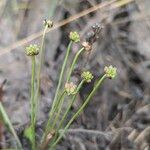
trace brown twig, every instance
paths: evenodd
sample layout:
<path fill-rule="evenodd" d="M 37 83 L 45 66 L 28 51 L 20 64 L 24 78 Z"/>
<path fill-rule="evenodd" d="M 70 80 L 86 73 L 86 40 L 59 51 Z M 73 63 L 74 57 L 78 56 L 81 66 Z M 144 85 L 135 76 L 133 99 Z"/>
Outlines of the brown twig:
<path fill-rule="evenodd" d="M 133 2 L 135 0 L 123 0 L 119 2 L 116 2 L 116 0 L 112 0 L 110 1 L 104 2 L 92 7 L 74 15 L 70 17 L 55 24 L 54 27 L 48 30 L 47 29 L 47 33 L 58 28 L 63 26 L 69 23 L 82 17 L 99 9 L 101 9 L 110 5 L 112 6 L 109 8 L 114 9 L 120 7 L 129 3 Z M 5 48 L 1 49 L 0 50 L 1 51 L 0 56 L 7 53 L 8 52 L 26 44 L 42 36 L 43 31 L 40 31 L 27 37 L 13 44 L 12 45 Z"/>

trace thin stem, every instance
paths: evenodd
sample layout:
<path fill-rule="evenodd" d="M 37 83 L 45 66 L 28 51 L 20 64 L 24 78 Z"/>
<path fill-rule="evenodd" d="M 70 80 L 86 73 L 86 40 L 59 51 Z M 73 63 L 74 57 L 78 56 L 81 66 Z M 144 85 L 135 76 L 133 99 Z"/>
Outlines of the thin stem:
<path fill-rule="evenodd" d="M 84 49 L 85 48 L 81 48 L 76 54 L 71 65 L 69 72 L 67 76 L 67 78 L 66 82 L 69 82 L 70 78 L 74 68 L 79 56 L 82 52 Z M 76 99 L 76 96 L 77 94 L 75 94 L 70 101 L 69 106 L 68 105 L 67 109 L 64 114 L 60 122 L 57 130 L 59 130 L 61 127 L 64 121 L 68 114 L 68 112 L 69 112 L 72 105 Z M 79 91 L 81 87 L 84 82 L 83 80 L 79 85 L 77 89 L 77 92 L 78 94 L 78 90 Z M 55 141 L 55 137 L 57 137 L 57 134 L 54 138 L 54 142 Z"/>
<path fill-rule="evenodd" d="M 56 104 L 57 99 L 61 84 L 64 72 L 68 58 L 69 54 L 71 49 L 72 41 L 71 41 L 68 46 L 66 54 L 63 65 L 61 71 L 58 84 L 55 95 L 54 99 L 50 113 L 50 117 L 49 121 L 50 121 L 54 110 L 54 108 Z"/>
<path fill-rule="evenodd" d="M 31 105 L 31 119 L 32 133 L 33 134 L 32 137 L 33 137 L 32 142 L 32 150 L 35 150 L 35 107 L 36 105 L 34 97 L 35 93 L 35 87 L 34 89 L 35 83 L 35 56 L 33 56 L 31 57 L 32 61 L 32 68 L 31 83 L 31 101 L 30 99 Z"/>
<path fill-rule="evenodd" d="M 58 100 L 56 105 L 54 109 L 54 114 L 57 113 L 56 117 L 55 117 L 52 125 L 53 126 L 51 126 L 48 128 L 47 129 L 45 132 L 46 134 L 47 135 L 51 128 L 52 130 L 53 128 L 53 127 L 55 123 L 54 122 L 56 122 L 55 118 L 56 119 L 58 114 L 57 109 L 60 108 L 60 104 L 61 105 L 63 101 L 61 100 L 63 99 L 65 95 L 65 91 L 63 91 Z M 53 115 L 53 117 L 54 117 L 54 116 Z"/>
<path fill-rule="evenodd" d="M 48 29 L 48 28 L 47 24 L 44 29 L 41 43 L 40 50 L 40 60 L 38 64 L 37 77 L 37 86 L 35 98 L 36 104 L 36 108 L 35 112 L 37 112 L 39 104 L 40 89 L 40 84 L 41 70 L 44 58 L 45 51 L 44 47 L 44 43 L 47 29 Z M 36 120 L 36 115 L 35 117 L 35 122 Z"/>
<path fill-rule="evenodd" d="M 71 40 L 68 46 L 66 54 L 63 65 L 61 71 L 58 84 L 55 95 L 54 100 L 52 106 L 52 108 L 50 114 L 52 114 L 55 104 L 57 100 L 58 95 L 62 81 L 63 76 L 65 69 L 69 54 L 71 49 L 72 42 Z"/>
<path fill-rule="evenodd" d="M 62 108 L 64 100 L 65 93 L 64 91 L 61 97 L 60 102 L 57 107 L 58 108 L 59 108 L 58 112 L 57 113 L 57 108 L 55 112 L 56 112 L 56 116 L 53 122 L 51 129 L 53 129 L 55 126 L 59 118 L 61 110 L 62 110 Z"/>
<path fill-rule="evenodd" d="M 64 97 L 66 92 L 64 91 L 63 91 L 58 100 L 56 106 L 58 107 L 55 107 L 54 115 L 56 112 L 56 117 L 55 117 L 52 125 L 48 128 L 46 128 L 46 130 L 42 138 L 42 140 L 43 140 L 41 145 L 41 149 L 44 149 L 46 146 L 47 148 L 47 146 L 49 143 L 50 142 L 46 140 L 45 141 L 46 137 L 51 130 L 52 128 L 52 131 L 56 123 L 60 113 L 61 109 L 62 108 L 60 108 L 63 103 L 62 100 Z M 57 108 L 59 108 L 58 112 L 57 113 Z"/>
<path fill-rule="evenodd" d="M 59 107 L 60 102 L 61 102 L 64 97 L 66 93 L 65 89 L 61 94 L 56 103 L 56 104 L 54 108 L 54 113 L 52 114 L 56 114 L 55 113 Z"/>
<path fill-rule="evenodd" d="M 63 126 L 64 121 L 66 118 L 71 108 L 71 107 L 75 101 L 76 99 L 76 97 L 82 86 L 85 81 L 83 80 L 82 80 L 79 85 L 78 85 L 76 94 L 74 95 L 70 101 L 69 105 L 66 110 L 58 126 L 57 130 L 58 132 L 60 128 L 61 130 L 62 124 Z M 56 133 L 53 141 L 51 142 L 54 143 L 57 137 L 57 134 L 59 133 Z"/>
<path fill-rule="evenodd" d="M 18 137 L 14 128 L 13 129 L 13 125 L 12 125 L 10 120 L 1 102 L 0 103 L 0 112 L 2 115 L 3 119 L 5 123 L 8 127 L 8 128 L 13 135 L 17 143 L 18 147 L 18 148 L 22 150 L 22 148 L 23 150 L 22 145 Z"/>
<path fill-rule="evenodd" d="M 56 141 L 55 142 L 52 146 L 52 147 L 56 147 L 55 146 L 61 139 L 71 124 L 78 116 L 83 110 L 88 103 L 95 93 L 97 89 L 98 89 L 102 82 L 106 77 L 106 75 L 103 75 L 102 78 L 99 79 L 97 83 L 94 87 L 92 91 L 86 99 L 84 103 L 83 104 L 79 109 L 70 120 L 66 126 L 65 127 L 62 133 L 60 133 L 60 134 Z"/>
<path fill-rule="evenodd" d="M 71 107 L 75 101 L 76 99 L 76 97 L 82 86 L 84 82 L 84 80 L 82 80 L 78 86 L 77 91 L 77 92 L 72 98 L 70 101 L 69 105 L 66 110 L 59 124 L 58 129 L 59 130 L 64 122 L 65 118 L 66 118 L 71 108 Z"/>
<path fill-rule="evenodd" d="M 70 78 L 76 63 L 78 59 L 78 58 L 84 49 L 85 48 L 81 48 L 76 54 L 71 65 L 69 72 L 67 76 L 66 82 L 69 82 Z M 65 112 L 61 121 L 59 124 L 58 129 L 58 131 L 60 127 L 61 129 L 61 125 L 63 124 L 65 118 L 66 118 L 69 111 L 71 107 L 75 100 L 76 96 L 77 95 L 74 95 L 70 102 L 69 106 Z M 81 83 L 78 87 L 78 88 L 82 88 L 79 86 L 82 86 L 83 83 Z M 77 93 L 79 91 L 77 88 Z M 56 135 L 54 138 L 54 140 L 56 136 L 57 137 Z M 56 119 L 56 121 L 55 124 L 57 121 Z"/>
<path fill-rule="evenodd" d="M 71 66 L 67 77 L 67 81 L 65 82 L 69 82 L 72 72 L 76 63 L 79 56 L 82 52 L 84 49 L 85 48 L 81 48 L 76 54 Z"/>
<path fill-rule="evenodd" d="M 69 55 L 71 48 L 71 46 L 73 42 L 71 40 L 68 46 L 66 54 L 62 67 L 61 72 L 59 78 L 58 84 L 55 94 L 53 102 L 52 107 L 49 114 L 49 118 L 47 122 L 46 129 L 45 128 L 46 132 L 49 127 L 53 116 L 53 115 L 55 107 L 57 103 L 58 94 L 61 86 L 62 80 L 66 65 Z M 42 138 L 42 143 L 44 139 L 45 136 L 46 138 L 46 134 L 45 132 Z"/>

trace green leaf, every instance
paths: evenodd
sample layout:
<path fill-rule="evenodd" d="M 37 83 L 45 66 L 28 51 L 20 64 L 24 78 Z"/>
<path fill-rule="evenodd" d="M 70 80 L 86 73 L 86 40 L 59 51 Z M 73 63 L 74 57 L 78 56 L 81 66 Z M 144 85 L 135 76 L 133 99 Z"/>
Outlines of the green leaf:
<path fill-rule="evenodd" d="M 33 140 L 33 135 L 32 126 L 30 126 L 26 128 L 24 132 L 24 135 L 31 143 L 35 142 Z"/>

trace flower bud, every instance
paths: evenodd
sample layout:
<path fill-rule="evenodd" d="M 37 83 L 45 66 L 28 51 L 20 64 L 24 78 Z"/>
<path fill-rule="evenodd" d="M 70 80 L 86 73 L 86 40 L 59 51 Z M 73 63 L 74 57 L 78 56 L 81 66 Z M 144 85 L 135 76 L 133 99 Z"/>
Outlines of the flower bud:
<path fill-rule="evenodd" d="M 80 41 L 80 37 L 78 33 L 75 31 L 74 32 L 70 32 L 69 37 L 71 41 L 72 39 L 72 41 L 77 43 L 78 42 Z"/>
<path fill-rule="evenodd" d="M 92 72 L 91 74 L 89 71 L 84 71 L 81 75 L 81 76 L 87 83 L 91 82 L 91 81 L 93 78 Z"/>
<path fill-rule="evenodd" d="M 52 28 L 53 26 L 53 22 L 50 20 L 45 19 L 43 22 L 44 26 L 46 27 L 47 25 L 48 28 Z"/>
<path fill-rule="evenodd" d="M 68 95 L 73 95 L 77 92 L 76 91 L 77 86 L 72 82 L 68 83 L 66 83 L 65 86 L 65 90 Z"/>
<path fill-rule="evenodd" d="M 115 77 L 117 74 L 117 68 L 112 66 L 112 65 L 108 66 L 105 66 L 104 71 L 107 77 L 111 79 L 115 78 Z"/>
<path fill-rule="evenodd" d="M 40 54 L 39 53 L 39 47 L 35 44 L 31 45 L 33 44 L 29 45 L 30 46 L 26 47 L 26 55 L 28 56 L 32 56 Z"/>

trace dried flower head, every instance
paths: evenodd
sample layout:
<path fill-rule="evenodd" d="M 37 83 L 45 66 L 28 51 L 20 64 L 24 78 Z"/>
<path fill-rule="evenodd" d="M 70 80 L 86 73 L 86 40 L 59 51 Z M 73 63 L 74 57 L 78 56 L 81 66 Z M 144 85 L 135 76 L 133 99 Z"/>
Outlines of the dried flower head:
<path fill-rule="evenodd" d="M 112 66 L 111 64 L 110 66 L 106 66 L 104 69 L 104 71 L 107 77 L 111 79 L 115 78 L 115 77 L 117 74 L 117 68 Z"/>
<path fill-rule="evenodd" d="M 76 91 L 77 86 L 72 82 L 68 83 L 66 83 L 65 86 L 65 91 L 66 91 L 68 95 L 73 95 L 77 92 Z"/>
<path fill-rule="evenodd" d="M 40 54 L 39 53 L 39 48 L 36 44 L 32 44 L 27 47 L 26 48 L 26 55 L 28 56 L 32 56 Z"/>
<path fill-rule="evenodd" d="M 91 51 L 92 47 L 92 46 L 88 41 L 87 43 L 86 41 L 82 43 L 82 45 L 86 51 Z"/>
<path fill-rule="evenodd" d="M 89 71 L 84 71 L 81 75 L 81 76 L 87 83 L 91 82 L 91 81 L 93 78 L 92 72 L 91 74 Z"/>
<path fill-rule="evenodd" d="M 48 26 L 46 27 L 51 28 L 53 27 L 53 22 L 50 20 L 45 19 L 43 22 L 44 26 Z"/>
<path fill-rule="evenodd" d="M 88 41 L 92 46 L 94 42 L 96 42 L 97 38 L 98 39 L 102 29 L 103 29 L 103 26 L 97 23 L 96 24 L 92 26 L 92 31 L 88 32 L 86 39 L 86 41 Z"/>
<path fill-rule="evenodd" d="M 69 37 L 71 41 L 72 39 L 72 41 L 77 43 L 78 42 L 80 41 L 80 37 L 78 33 L 75 31 L 74 32 L 70 32 Z"/>

